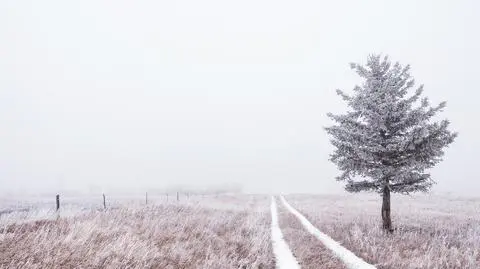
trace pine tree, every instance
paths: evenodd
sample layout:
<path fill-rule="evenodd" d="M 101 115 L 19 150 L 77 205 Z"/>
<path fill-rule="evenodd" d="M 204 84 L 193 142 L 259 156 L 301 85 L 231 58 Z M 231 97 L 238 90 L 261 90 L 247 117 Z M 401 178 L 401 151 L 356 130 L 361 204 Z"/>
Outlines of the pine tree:
<path fill-rule="evenodd" d="M 341 96 L 351 109 L 344 114 L 340 115 L 327 114 L 336 124 L 325 129 L 332 138 L 331 142 L 335 149 L 330 159 L 342 172 L 337 180 L 346 182 L 346 190 L 350 192 L 373 191 L 380 193 L 383 198 L 381 214 L 382 218 L 383 228 L 389 232 L 393 232 L 390 214 L 390 192 L 405 194 L 419 191 L 427 192 L 434 182 L 426 171 L 441 161 L 444 154 L 444 148 L 453 142 L 457 134 L 448 130 L 449 120 L 432 122 L 434 116 L 445 108 L 447 103 L 443 102 L 436 106 L 430 106 L 428 98 L 422 97 L 423 84 L 411 93 L 416 83 L 409 73 L 410 65 L 403 67 L 397 62 L 392 66 L 387 56 L 370 55 L 365 66 L 351 63 L 351 67 L 364 81 L 363 86 L 355 86 L 351 96 L 338 89 L 337 94 Z"/>

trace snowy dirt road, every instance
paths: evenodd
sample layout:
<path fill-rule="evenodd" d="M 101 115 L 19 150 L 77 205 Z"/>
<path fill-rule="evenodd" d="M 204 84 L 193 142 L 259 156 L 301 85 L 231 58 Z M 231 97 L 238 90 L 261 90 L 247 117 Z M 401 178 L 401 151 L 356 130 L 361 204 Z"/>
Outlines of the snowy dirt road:
<path fill-rule="evenodd" d="M 280 228 L 284 236 L 285 241 L 289 246 L 293 254 L 297 259 L 302 269 L 316 269 L 320 268 L 325 269 L 346 269 L 347 267 L 328 249 L 314 236 L 305 229 L 301 222 L 280 203 L 279 202 L 278 215 Z"/>
<path fill-rule="evenodd" d="M 276 269 L 299 269 L 300 267 L 296 259 L 293 255 L 283 237 L 282 231 L 280 230 L 278 218 L 277 207 L 276 202 L 274 197 L 272 197 L 271 204 L 271 215 L 272 219 L 271 224 L 271 230 L 272 244 L 273 250 L 276 260 Z"/>
<path fill-rule="evenodd" d="M 315 227 L 300 213 L 294 208 L 281 196 L 282 207 L 278 210 L 274 197 L 272 197 L 271 209 L 272 219 L 272 243 L 276 260 L 276 268 L 282 269 L 285 268 L 307 268 L 370 269 L 376 269 L 376 267 L 366 262 L 322 232 Z"/>

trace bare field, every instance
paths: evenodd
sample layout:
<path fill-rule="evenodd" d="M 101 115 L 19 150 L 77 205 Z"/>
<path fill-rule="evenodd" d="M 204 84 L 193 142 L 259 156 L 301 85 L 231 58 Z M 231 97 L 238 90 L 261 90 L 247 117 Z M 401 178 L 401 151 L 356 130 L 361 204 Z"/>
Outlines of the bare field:
<path fill-rule="evenodd" d="M 92 210 L 80 213 L 72 217 L 49 218 L 29 221 L 25 216 L 19 224 L 13 224 L 11 218 L 0 226 L 0 268 L 180 268 L 274 268 L 275 264 L 270 239 L 269 196 L 220 196 L 216 198 L 211 197 L 191 199 L 186 202 L 168 202 L 145 206 L 134 206 L 120 205 L 115 209 L 104 211 Z"/>
<path fill-rule="evenodd" d="M 480 199 L 471 199 L 432 195 L 398 196 L 392 196 L 392 213 L 393 221 L 396 231 L 392 234 L 385 234 L 381 228 L 381 219 L 380 215 L 381 199 L 378 195 L 360 195 L 329 196 L 323 195 L 290 195 L 286 197 L 290 204 L 303 214 L 319 229 L 366 261 L 377 266 L 377 268 L 409 268 L 436 269 L 441 268 L 476 269 L 480 268 Z"/>

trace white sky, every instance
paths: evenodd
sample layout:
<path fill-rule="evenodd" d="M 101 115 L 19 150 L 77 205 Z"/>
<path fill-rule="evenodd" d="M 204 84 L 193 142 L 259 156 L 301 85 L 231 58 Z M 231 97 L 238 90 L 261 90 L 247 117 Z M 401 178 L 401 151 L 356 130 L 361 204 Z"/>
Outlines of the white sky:
<path fill-rule="evenodd" d="M 335 94 L 336 87 L 350 91 L 359 80 L 349 68 L 348 62 L 364 62 L 369 53 L 385 53 L 404 64 L 410 64 L 417 82 L 425 84 L 425 93 L 434 102 L 449 101 L 443 116 L 449 118 L 460 136 L 447 152 L 445 160 L 431 172 L 438 183 L 434 190 L 440 192 L 450 191 L 462 194 L 478 194 L 480 187 L 477 170 L 480 130 L 477 124 L 480 47 L 480 5 L 475 1 L 382 1 L 254 0 L 114 1 L 26 1 L 2 0 L 0 6 L 0 191 L 106 188 L 148 188 L 179 184 L 201 185 L 240 182 L 250 191 L 315 192 L 341 192 L 344 186 L 333 179 L 339 172 L 327 159 L 332 149 L 322 127 L 330 124 L 325 113 L 343 111 L 346 107 Z"/>

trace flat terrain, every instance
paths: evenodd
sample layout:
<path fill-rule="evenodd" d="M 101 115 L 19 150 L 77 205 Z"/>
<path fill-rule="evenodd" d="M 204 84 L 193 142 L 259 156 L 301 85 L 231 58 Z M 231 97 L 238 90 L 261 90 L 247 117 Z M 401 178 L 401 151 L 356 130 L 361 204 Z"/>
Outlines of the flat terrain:
<path fill-rule="evenodd" d="M 385 234 L 380 228 L 381 222 L 380 218 L 381 200 L 378 195 L 353 194 L 340 196 L 323 196 L 291 195 L 286 197 L 290 204 L 303 214 L 315 226 L 361 258 L 379 268 L 441 268 L 476 269 L 480 268 L 480 199 L 472 199 L 430 195 L 400 196 L 392 196 L 392 218 L 396 231 L 392 234 Z"/>
<path fill-rule="evenodd" d="M 179 268 L 274 268 L 274 257 L 271 249 L 270 234 L 269 196 L 260 197 L 252 196 L 226 196 L 217 198 L 193 198 L 185 202 L 169 202 L 146 206 L 123 206 L 103 212 L 95 211 L 79 214 L 73 217 L 61 217 L 57 220 L 42 220 L 4 225 L 0 237 L 0 268 Z"/>
<path fill-rule="evenodd" d="M 50 201 L 33 201 L 18 203 L 8 199 L 0 207 L 0 268 L 219 268 L 283 268 L 279 258 L 275 256 L 272 245 L 271 195 L 208 195 L 204 196 L 181 197 L 180 202 L 174 197 L 151 197 L 148 205 L 139 197 L 111 197 L 107 204 L 107 210 L 103 210 L 100 199 L 66 198 L 59 215 L 54 212 Z M 380 197 L 376 195 L 361 195 L 286 195 L 285 199 L 316 227 L 361 259 L 379 269 L 416 268 L 451 268 L 480 269 L 480 199 L 455 198 L 451 196 L 417 195 L 409 197 L 392 196 L 392 213 L 395 230 L 394 234 L 385 234 L 380 228 Z M 344 269 L 349 268 L 339 255 L 327 247 L 306 229 L 303 223 L 287 209 L 277 195 L 276 203 L 278 224 L 287 248 L 302 268 Z"/>

